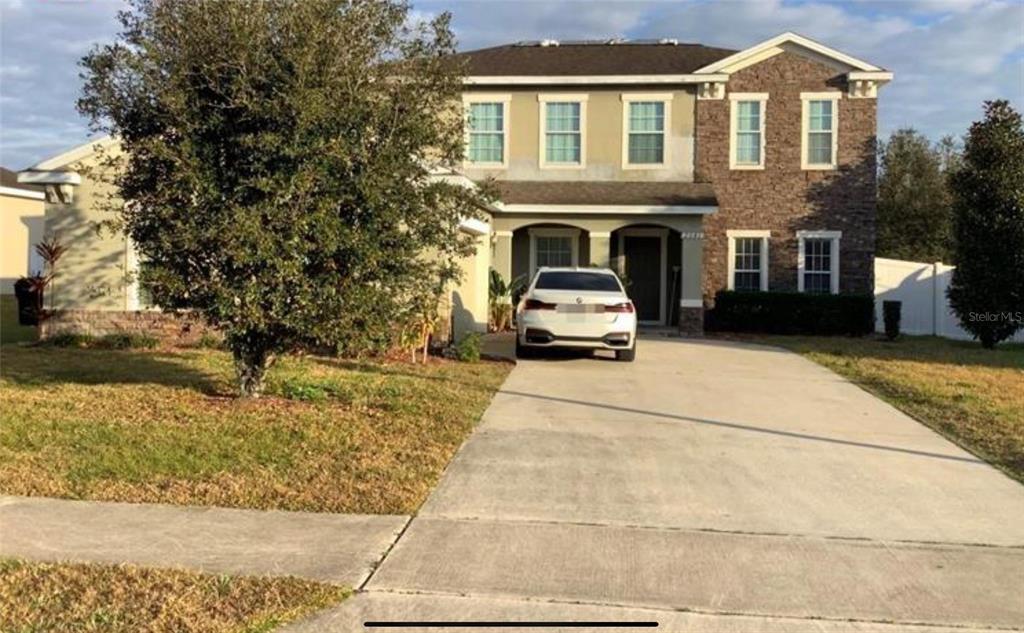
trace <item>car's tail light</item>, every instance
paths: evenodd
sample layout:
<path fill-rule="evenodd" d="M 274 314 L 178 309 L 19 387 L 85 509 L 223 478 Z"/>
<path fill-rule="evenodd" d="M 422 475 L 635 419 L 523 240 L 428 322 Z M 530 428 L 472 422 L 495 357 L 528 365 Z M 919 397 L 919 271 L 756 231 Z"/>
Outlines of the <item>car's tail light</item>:
<path fill-rule="evenodd" d="M 543 302 L 535 299 L 528 299 L 524 305 L 524 310 L 556 310 L 556 304 Z"/>
<path fill-rule="evenodd" d="M 603 308 L 605 312 L 618 313 L 634 313 L 634 307 L 632 302 L 625 302 L 617 304 L 607 305 Z"/>

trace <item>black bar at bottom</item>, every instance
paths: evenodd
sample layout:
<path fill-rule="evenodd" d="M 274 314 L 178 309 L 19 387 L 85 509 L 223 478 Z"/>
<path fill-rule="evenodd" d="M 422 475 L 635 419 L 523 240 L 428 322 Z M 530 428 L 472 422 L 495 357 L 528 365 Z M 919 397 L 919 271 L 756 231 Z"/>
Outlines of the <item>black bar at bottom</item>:
<path fill-rule="evenodd" d="M 411 627 L 430 628 L 493 628 L 508 627 L 531 628 L 552 628 L 556 627 L 567 628 L 656 628 L 660 625 L 655 621 L 593 621 L 589 622 L 581 621 L 529 621 L 525 622 L 507 621 L 410 621 L 406 622 L 392 621 L 366 621 L 363 626 L 367 628 L 407 628 Z"/>

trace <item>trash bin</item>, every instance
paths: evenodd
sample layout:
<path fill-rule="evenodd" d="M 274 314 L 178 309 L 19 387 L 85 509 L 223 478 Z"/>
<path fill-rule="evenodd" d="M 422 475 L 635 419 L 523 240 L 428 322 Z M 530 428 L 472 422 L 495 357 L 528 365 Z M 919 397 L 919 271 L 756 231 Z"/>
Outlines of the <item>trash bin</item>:
<path fill-rule="evenodd" d="M 886 300 L 882 302 L 883 311 L 884 331 L 888 340 L 896 340 L 900 334 L 901 310 L 902 301 Z"/>
<path fill-rule="evenodd" d="M 39 324 L 43 303 L 43 286 L 42 279 L 37 277 L 24 277 L 15 282 L 14 286 L 16 298 L 18 305 L 18 321 L 21 326 L 35 326 Z"/>

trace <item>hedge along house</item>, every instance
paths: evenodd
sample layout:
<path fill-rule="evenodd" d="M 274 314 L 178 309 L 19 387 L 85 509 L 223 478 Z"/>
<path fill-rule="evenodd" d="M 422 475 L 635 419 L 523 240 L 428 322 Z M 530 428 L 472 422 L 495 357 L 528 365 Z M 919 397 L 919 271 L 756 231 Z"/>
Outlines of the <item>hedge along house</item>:
<path fill-rule="evenodd" d="M 532 275 L 540 266 L 610 266 L 626 279 L 642 323 L 679 326 L 685 332 L 699 332 L 717 290 L 871 293 L 875 231 L 875 145 L 877 88 L 892 79 L 892 73 L 795 34 L 786 33 L 739 52 L 667 40 L 648 41 L 524 42 L 458 54 L 467 67 L 464 92 L 467 149 L 464 164 L 432 173 L 468 186 L 493 179 L 500 197 L 482 220 L 466 220 L 461 228 L 476 239 L 476 253 L 462 261 L 463 280 L 452 287 L 444 305 L 455 335 L 487 329 L 489 268 L 508 279 Z M 104 138 L 38 164 L 19 175 L 22 182 L 46 185 L 46 228 L 68 243 L 56 305 L 63 312 L 48 323 L 51 330 L 80 329 L 96 333 L 139 328 L 180 328 L 148 306 L 135 278 L 139 262 L 124 237 L 95 233 L 95 223 L 106 218 L 96 204 L 108 192 L 82 172 L 96 164 L 96 149 L 115 142 Z"/>

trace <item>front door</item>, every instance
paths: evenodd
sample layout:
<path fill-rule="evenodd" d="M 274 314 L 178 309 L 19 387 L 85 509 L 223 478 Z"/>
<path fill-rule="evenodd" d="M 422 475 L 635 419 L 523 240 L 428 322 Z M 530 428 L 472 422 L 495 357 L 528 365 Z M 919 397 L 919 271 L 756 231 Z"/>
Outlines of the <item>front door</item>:
<path fill-rule="evenodd" d="M 652 236 L 638 236 L 624 235 L 623 240 L 623 254 L 625 262 L 625 274 L 630 283 L 628 293 L 637 308 L 638 321 L 660 322 L 661 318 L 661 253 L 662 241 L 660 237 Z"/>

